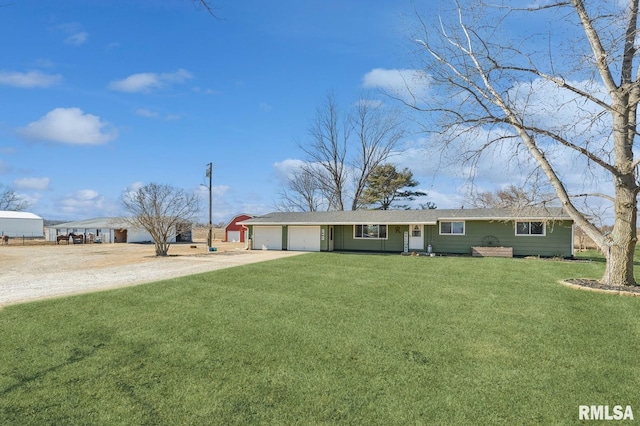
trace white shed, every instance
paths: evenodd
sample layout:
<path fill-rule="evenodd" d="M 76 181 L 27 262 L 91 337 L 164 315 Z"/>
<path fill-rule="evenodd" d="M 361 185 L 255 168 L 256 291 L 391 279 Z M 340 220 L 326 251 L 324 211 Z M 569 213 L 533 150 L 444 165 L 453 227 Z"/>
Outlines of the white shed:
<path fill-rule="evenodd" d="M 0 211 L 0 236 L 6 235 L 10 237 L 42 238 L 44 234 L 44 219 L 32 213 L 11 211 Z"/>

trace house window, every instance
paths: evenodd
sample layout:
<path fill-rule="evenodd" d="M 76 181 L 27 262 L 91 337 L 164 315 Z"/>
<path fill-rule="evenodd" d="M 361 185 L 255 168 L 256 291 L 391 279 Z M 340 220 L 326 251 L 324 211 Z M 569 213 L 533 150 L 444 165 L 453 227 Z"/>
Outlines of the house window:
<path fill-rule="evenodd" d="M 453 222 L 455 221 L 440 221 L 440 235 L 465 235 L 465 222 L 461 221 Z"/>
<path fill-rule="evenodd" d="M 535 236 L 543 236 L 546 234 L 546 230 L 545 223 L 540 221 L 516 221 L 516 235 L 521 236 L 526 236 L 530 235 Z"/>
<path fill-rule="evenodd" d="M 387 225 L 377 224 L 370 224 L 368 225 L 354 225 L 354 239 L 387 239 Z"/>
<path fill-rule="evenodd" d="M 412 230 L 412 237 L 421 237 L 421 230 L 419 225 L 414 225 L 413 229 Z"/>

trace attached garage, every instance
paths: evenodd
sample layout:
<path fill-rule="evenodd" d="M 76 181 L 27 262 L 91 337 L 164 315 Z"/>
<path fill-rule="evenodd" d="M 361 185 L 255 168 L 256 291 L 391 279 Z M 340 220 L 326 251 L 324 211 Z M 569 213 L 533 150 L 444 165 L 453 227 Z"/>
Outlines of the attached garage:
<path fill-rule="evenodd" d="M 282 250 L 282 226 L 255 226 L 253 232 L 253 249 L 260 250 Z"/>
<path fill-rule="evenodd" d="M 320 226 L 288 226 L 288 250 L 293 251 L 320 251 L 321 237 L 320 238 L 321 233 Z"/>

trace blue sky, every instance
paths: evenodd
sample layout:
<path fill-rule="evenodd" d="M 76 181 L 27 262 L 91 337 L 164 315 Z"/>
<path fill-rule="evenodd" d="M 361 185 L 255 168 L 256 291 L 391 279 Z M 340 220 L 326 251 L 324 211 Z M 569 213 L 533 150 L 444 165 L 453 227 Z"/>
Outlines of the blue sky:
<path fill-rule="evenodd" d="M 13 189 L 32 204 L 29 210 L 48 219 L 72 220 L 124 214 L 119 198 L 126 191 L 149 182 L 164 183 L 203 194 L 203 222 L 207 216 L 206 164 L 213 162 L 214 222 L 226 221 L 239 212 L 262 214 L 274 210 L 288 165 L 303 158 L 296 142 L 304 140 L 313 117 L 330 91 L 345 108 L 355 102 L 365 89 L 384 102 L 393 102 L 374 89 L 390 87 L 415 66 L 414 45 L 409 41 L 412 1 L 317 0 L 247 1 L 213 0 L 219 19 L 214 18 L 188 0 L 66 0 L 62 2 L 15 0 L 0 8 L 0 52 L 0 183 Z M 411 168 L 421 187 L 440 208 L 456 208 L 465 203 L 463 171 L 438 167 L 436 155 L 424 149 L 424 137 L 416 134 L 405 139 L 405 153 L 394 160 L 399 166 Z M 512 181 L 504 170 L 496 170 L 489 159 L 482 182 L 488 190 Z M 430 2 L 422 8 L 428 16 Z"/>
<path fill-rule="evenodd" d="M 375 69 L 404 68 L 407 50 L 402 24 L 405 3 L 392 1 L 363 2 L 359 1 L 217 1 L 219 20 L 185 0 L 124 0 L 44 2 L 35 0 L 16 0 L 0 10 L 2 61 L 0 65 L 0 181 L 32 202 L 31 211 L 49 219 L 74 219 L 121 214 L 120 195 L 138 183 L 160 182 L 190 190 L 199 190 L 208 161 L 214 165 L 214 220 L 224 221 L 239 212 L 264 213 L 273 210 L 281 182 L 276 163 L 301 156 L 295 142 L 304 138 L 316 110 L 330 90 L 337 94 L 339 102 L 352 103 L 362 89 L 364 76 Z"/>

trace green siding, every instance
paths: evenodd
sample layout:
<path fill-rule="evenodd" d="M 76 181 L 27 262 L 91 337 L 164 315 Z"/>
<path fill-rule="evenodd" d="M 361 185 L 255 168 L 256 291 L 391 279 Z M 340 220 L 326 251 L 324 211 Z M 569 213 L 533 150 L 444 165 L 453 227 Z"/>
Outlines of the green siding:
<path fill-rule="evenodd" d="M 408 225 L 387 225 L 387 239 L 354 239 L 354 225 L 336 225 L 334 228 L 334 250 L 359 251 L 396 252 L 402 252 L 404 245 L 404 232 L 408 232 Z"/>
<path fill-rule="evenodd" d="M 552 222 L 546 224 L 546 236 L 515 236 L 515 221 L 502 222 L 472 221 L 465 221 L 465 235 L 439 235 L 439 225 L 429 226 L 429 230 L 426 232 L 428 243 L 432 244 L 433 251 L 437 253 L 446 253 L 469 254 L 472 246 L 481 246 L 483 238 L 490 235 L 496 237 L 499 241 L 498 246 L 512 247 L 515 256 L 537 255 L 542 256 L 555 256 L 570 257 L 572 253 L 572 223 L 568 221 Z"/>
<path fill-rule="evenodd" d="M 329 247 L 329 226 L 327 225 L 322 225 L 321 228 L 321 236 L 320 251 L 328 251 Z"/>
<path fill-rule="evenodd" d="M 546 226 L 546 236 L 515 236 L 515 221 L 502 222 L 498 221 L 465 221 L 465 235 L 439 235 L 439 225 L 428 225 L 424 226 L 425 240 L 425 246 L 431 243 L 434 253 L 470 254 L 472 246 L 481 246 L 484 237 L 490 235 L 498 238 L 498 246 L 512 247 L 515 256 L 537 255 L 542 256 L 557 256 L 568 257 L 572 256 L 572 221 L 549 222 Z M 384 240 L 372 239 L 353 239 L 353 225 L 335 225 L 334 230 L 334 250 L 385 252 L 402 252 L 404 248 L 404 232 L 410 232 L 408 225 L 387 225 L 388 238 Z M 325 237 L 320 246 L 321 251 L 327 251 L 329 247 L 329 225 L 321 225 Z M 282 247 L 286 251 L 288 238 L 288 226 L 282 226 Z M 253 238 L 253 226 L 249 226 L 250 238 Z"/>
<path fill-rule="evenodd" d="M 288 246 L 288 227 L 287 225 L 283 225 L 282 228 L 282 250 L 286 250 L 288 249 L 287 244 Z"/>

